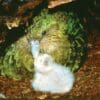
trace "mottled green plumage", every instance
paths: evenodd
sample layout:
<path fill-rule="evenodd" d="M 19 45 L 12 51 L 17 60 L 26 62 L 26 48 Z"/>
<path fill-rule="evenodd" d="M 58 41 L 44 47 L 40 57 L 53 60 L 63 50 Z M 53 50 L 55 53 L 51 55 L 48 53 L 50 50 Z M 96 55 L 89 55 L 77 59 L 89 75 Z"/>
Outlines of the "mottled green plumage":
<path fill-rule="evenodd" d="M 52 13 L 45 9 L 46 10 L 42 10 L 40 14 L 35 17 L 34 16 L 31 23 L 26 29 L 28 34 L 22 37 L 17 41 L 7 48 L 6 47 L 6 51 L 5 56 L 1 57 L 0 60 L 0 71 L 1 75 L 5 75 L 14 79 L 19 79 L 28 77 L 29 78 L 33 76 L 34 66 L 33 64 L 34 60 L 32 57 L 30 45 L 29 44 L 27 38 L 30 39 L 36 39 L 40 41 L 40 52 L 49 54 L 54 58 L 55 62 L 68 66 L 73 70 L 71 71 L 75 71 L 79 68 L 81 61 L 82 63 L 82 58 L 84 54 L 84 46 L 85 42 L 83 30 L 83 26 L 82 26 L 78 17 L 72 12 L 63 11 L 59 11 Z"/>
<path fill-rule="evenodd" d="M 34 72 L 33 65 L 33 59 L 31 54 L 30 47 L 27 40 L 26 36 L 25 36 L 21 38 L 9 47 L 7 48 L 6 49 L 6 53 L 4 57 L 0 58 L 0 69 L 1 75 L 7 76 L 14 79 L 18 80 L 24 78 L 31 78 L 32 76 L 33 70 Z"/>
<path fill-rule="evenodd" d="M 28 33 L 34 35 L 31 35 L 33 39 L 37 39 L 40 40 L 40 49 L 41 53 L 47 53 L 51 55 L 55 60 L 58 63 L 71 67 L 72 71 L 76 71 L 79 67 L 82 61 L 82 57 L 86 54 L 84 54 L 84 50 L 86 42 L 85 38 L 84 40 L 85 35 L 83 27 L 78 17 L 74 12 L 60 11 L 50 13 L 48 10 L 43 10 L 40 14 L 33 19 L 33 24 L 31 24 L 28 28 Z"/>

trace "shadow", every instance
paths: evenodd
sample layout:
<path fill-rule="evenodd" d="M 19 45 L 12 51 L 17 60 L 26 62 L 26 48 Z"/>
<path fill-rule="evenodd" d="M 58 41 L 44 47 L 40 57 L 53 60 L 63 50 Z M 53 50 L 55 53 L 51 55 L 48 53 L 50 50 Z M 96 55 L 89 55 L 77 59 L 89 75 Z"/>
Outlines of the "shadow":
<path fill-rule="evenodd" d="M 17 28 L 14 28 L 11 30 L 4 31 L 6 30 L 3 31 L 7 32 L 7 34 L 5 38 L 5 42 L 0 43 L 0 56 L 4 56 L 6 51 L 6 47 L 7 49 L 11 44 L 15 42 L 20 38 L 26 34 L 24 28 L 25 27 L 21 27 Z"/>

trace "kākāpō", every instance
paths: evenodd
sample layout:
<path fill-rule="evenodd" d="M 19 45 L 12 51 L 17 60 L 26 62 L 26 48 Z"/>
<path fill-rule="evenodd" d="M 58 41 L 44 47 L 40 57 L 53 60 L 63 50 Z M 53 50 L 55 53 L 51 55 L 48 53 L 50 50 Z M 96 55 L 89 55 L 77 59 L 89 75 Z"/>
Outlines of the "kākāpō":
<path fill-rule="evenodd" d="M 82 63 L 84 55 L 85 55 L 84 51 L 85 49 L 86 39 L 84 29 L 79 18 L 76 13 L 68 11 L 61 11 L 51 12 L 47 9 L 43 9 L 37 16 L 33 17 L 30 24 L 27 28 L 27 35 L 24 36 L 20 38 L 15 42 L 8 47 L 6 48 L 6 52 L 4 56 L 2 57 L 0 57 L 0 74 L 6 76 L 10 77 L 14 79 L 20 79 L 24 77 L 24 78 L 28 76 L 28 78 L 32 77 L 33 76 L 32 74 L 34 70 L 33 64 L 34 60 L 32 57 L 30 44 L 29 43 L 27 39 L 27 38 L 29 39 L 38 40 L 40 43 L 40 53 L 46 53 L 52 56 L 56 63 L 57 63 L 70 67 L 72 71 L 76 71 L 80 66 L 81 62 Z"/>

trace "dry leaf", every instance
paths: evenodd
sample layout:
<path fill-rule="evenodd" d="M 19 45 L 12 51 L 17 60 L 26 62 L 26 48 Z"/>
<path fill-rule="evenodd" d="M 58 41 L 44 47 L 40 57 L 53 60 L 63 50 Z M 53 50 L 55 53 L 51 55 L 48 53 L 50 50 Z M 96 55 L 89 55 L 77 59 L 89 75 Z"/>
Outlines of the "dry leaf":
<path fill-rule="evenodd" d="M 50 0 L 48 6 L 48 8 L 53 8 L 60 5 L 68 3 L 75 1 L 76 0 Z"/>

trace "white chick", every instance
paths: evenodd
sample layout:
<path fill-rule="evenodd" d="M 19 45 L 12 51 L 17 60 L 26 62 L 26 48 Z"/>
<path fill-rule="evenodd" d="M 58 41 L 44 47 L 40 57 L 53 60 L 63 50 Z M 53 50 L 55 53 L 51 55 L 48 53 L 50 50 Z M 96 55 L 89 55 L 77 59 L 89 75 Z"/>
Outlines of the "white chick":
<path fill-rule="evenodd" d="M 70 70 L 68 67 L 55 63 L 53 59 L 50 55 L 46 54 L 39 54 L 39 52 L 37 58 L 36 56 L 34 62 L 35 72 L 34 79 L 32 81 L 32 86 L 34 89 L 34 90 L 43 92 L 58 93 L 64 93 L 68 92 L 72 89 L 74 81 L 74 75 Z M 35 45 L 30 45 L 33 46 Z M 34 53 L 33 55 L 35 55 Z"/>

